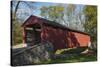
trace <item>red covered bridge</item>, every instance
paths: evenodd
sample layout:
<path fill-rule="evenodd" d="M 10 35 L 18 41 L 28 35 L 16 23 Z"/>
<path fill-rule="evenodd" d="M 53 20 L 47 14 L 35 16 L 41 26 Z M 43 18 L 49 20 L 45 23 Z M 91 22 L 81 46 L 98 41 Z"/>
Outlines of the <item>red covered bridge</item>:
<path fill-rule="evenodd" d="M 35 16 L 31 15 L 33 16 L 31 16 L 24 22 L 22 26 L 23 28 L 23 43 L 25 43 L 29 46 L 34 45 L 37 43 L 40 43 L 48 41 L 52 43 L 54 47 L 54 50 L 66 48 L 81 47 L 87 47 L 90 41 L 90 36 L 86 33 L 79 31 L 71 29 L 60 24 L 53 21 L 51 21 Z"/>

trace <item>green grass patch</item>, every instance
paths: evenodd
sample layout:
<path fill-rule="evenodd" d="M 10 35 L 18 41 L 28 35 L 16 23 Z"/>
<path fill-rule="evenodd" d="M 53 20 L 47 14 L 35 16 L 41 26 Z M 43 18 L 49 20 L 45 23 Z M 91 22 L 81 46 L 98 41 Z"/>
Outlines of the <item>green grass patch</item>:
<path fill-rule="evenodd" d="M 65 54 L 68 53 L 66 54 L 71 53 L 79 53 L 85 50 L 86 48 L 87 50 L 87 47 L 84 47 L 80 48 L 73 48 L 61 49 L 56 51 L 55 54 Z"/>
<path fill-rule="evenodd" d="M 52 60 L 50 63 L 72 63 L 79 62 L 83 62 L 96 61 L 96 59 L 97 61 L 96 56 L 88 56 L 82 55 L 78 55 L 76 56 L 71 56 L 67 58 L 59 59 Z"/>
<path fill-rule="evenodd" d="M 87 48 L 76 48 L 72 49 L 65 49 L 57 50 L 55 54 L 66 54 L 66 57 L 62 58 L 51 59 L 51 60 L 47 62 L 43 62 L 44 64 L 48 64 L 61 63 L 69 63 L 82 62 L 96 61 L 97 61 L 97 55 L 96 54 L 92 55 L 81 54 L 79 53 L 83 51 Z M 67 56 L 67 54 L 72 54 L 69 56 Z"/>

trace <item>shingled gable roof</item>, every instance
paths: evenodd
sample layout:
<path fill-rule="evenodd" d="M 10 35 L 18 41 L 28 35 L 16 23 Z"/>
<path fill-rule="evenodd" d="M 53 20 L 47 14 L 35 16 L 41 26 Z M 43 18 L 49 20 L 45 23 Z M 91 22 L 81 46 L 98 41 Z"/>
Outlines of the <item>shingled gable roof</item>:
<path fill-rule="evenodd" d="M 54 27 L 65 28 L 67 28 L 65 26 L 58 23 L 54 21 L 52 21 L 42 18 L 32 15 L 21 25 L 23 26 L 32 25 L 30 24 L 40 23 L 41 24 L 42 23 L 50 25 Z"/>
<path fill-rule="evenodd" d="M 41 23 L 39 24 L 43 23 L 49 25 L 53 27 L 62 28 L 60 29 L 65 29 L 75 32 L 82 33 L 86 35 L 90 35 L 84 32 L 72 29 L 69 28 L 65 26 L 54 21 L 52 21 L 42 18 L 32 15 L 22 24 L 22 27 L 29 25 L 30 25 L 37 23 Z"/>

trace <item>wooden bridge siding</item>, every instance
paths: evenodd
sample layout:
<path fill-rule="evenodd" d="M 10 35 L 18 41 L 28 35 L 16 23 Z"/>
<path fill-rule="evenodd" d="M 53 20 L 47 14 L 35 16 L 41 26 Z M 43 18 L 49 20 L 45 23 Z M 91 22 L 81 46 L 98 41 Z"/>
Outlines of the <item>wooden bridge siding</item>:
<path fill-rule="evenodd" d="M 64 31 L 62 29 L 50 27 L 45 26 L 44 30 L 44 34 L 42 36 L 42 40 L 44 37 L 44 40 L 49 41 L 54 45 L 54 50 L 66 48 L 66 44 L 65 46 L 66 42 L 66 33 L 64 33 Z"/>
<path fill-rule="evenodd" d="M 87 47 L 89 42 L 90 42 L 90 36 L 80 33 L 76 32 L 72 32 L 72 31 L 65 30 L 58 28 L 54 28 L 49 26 L 45 26 L 42 33 L 41 38 L 41 39 L 45 41 L 49 41 L 54 45 L 54 49 L 57 50 L 58 49 L 67 48 L 80 47 Z"/>

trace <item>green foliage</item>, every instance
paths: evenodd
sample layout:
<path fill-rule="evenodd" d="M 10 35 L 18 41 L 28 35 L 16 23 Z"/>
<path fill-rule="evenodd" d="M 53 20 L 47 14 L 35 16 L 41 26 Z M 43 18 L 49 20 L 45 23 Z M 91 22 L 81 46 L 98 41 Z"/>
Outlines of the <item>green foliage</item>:
<path fill-rule="evenodd" d="M 75 14 L 75 10 L 76 6 L 72 4 L 71 4 L 67 6 L 66 10 L 67 10 L 66 14 L 68 18 L 68 19 L 70 22 Z"/>
<path fill-rule="evenodd" d="M 41 11 L 41 16 L 42 16 L 51 20 L 56 21 L 57 21 L 63 17 L 64 15 L 63 10 L 64 12 L 64 7 L 60 6 L 53 6 L 45 7 L 45 6 L 40 9 Z"/>
<path fill-rule="evenodd" d="M 67 11 L 65 13 L 67 17 L 67 21 L 70 23 L 68 24 L 70 28 L 75 29 L 78 27 L 76 26 L 74 26 L 74 24 L 78 24 L 74 21 L 73 20 L 77 19 L 74 17 L 78 15 L 79 14 L 75 15 L 77 13 L 75 12 L 76 6 L 74 4 L 70 4 L 68 5 L 67 5 L 66 9 Z M 78 23 L 79 23 L 79 22 L 78 21 Z"/>
<path fill-rule="evenodd" d="M 25 13 L 25 11 L 21 12 L 17 10 L 22 9 L 27 9 L 25 10 L 30 9 L 32 11 L 34 9 L 35 9 L 33 5 L 34 2 L 21 1 L 17 0 L 19 1 L 11 1 L 11 10 L 12 16 L 11 14 L 12 18 L 11 17 L 12 21 L 12 33 L 11 31 L 12 35 L 12 45 L 16 45 L 17 44 L 22 43 L 22 27 L 21 29 L 22 22 L 25 20 L 22 18 L 26 18 L 25 17 L 30 15 L 30 12 L 26 11 Z M 24 4 L 26 7 L 27 8 L 22 8 L 23 6 Z M 21 17 L 20 18 L 20 16 L 21 16 Z"/>
<path fill-rule="evenodd" d="M 84 23 L 85 31 L 90 34 L 92 42 L 96 42 L 97 40 L 97 7 L 95 6 L 85 6 L 84 8 L 84 12 L 86 20 L 85 25 Z"/>
<path fill-rule="evenodd" d="M 17 44 L 22 43 L 22 32 L 21 23 L 19 23 L 15 20 L 13 20 L 12 23 L 12 45 L 16 45 Z"/>
<path fill-rule="evenodd" d="M 68 27 L 72 29 L 81 30 L 83 31 L 83 25 L 82 24 L 84 19 L 82 19 L 82 10 L 78 10 L 77 12 L 77 7 L 80 7 L 72 4 L 67 5 L 63 5 L 57 4 L 59 5 L 49 6 L 44 6 L 40 8 L 41 13 L 40 14 L 41 16 L 45 18 L 50 20 L 55 21 Z M 80 26 L 77 26 L 78 25 Z"/>

